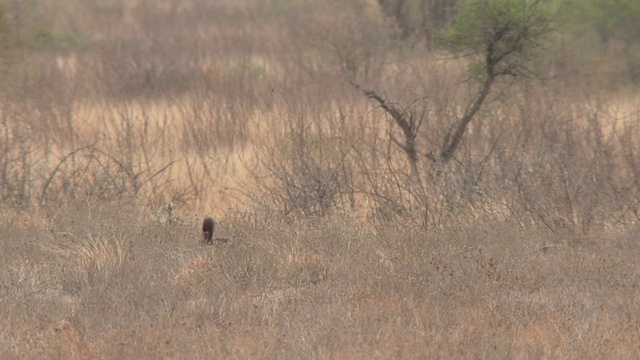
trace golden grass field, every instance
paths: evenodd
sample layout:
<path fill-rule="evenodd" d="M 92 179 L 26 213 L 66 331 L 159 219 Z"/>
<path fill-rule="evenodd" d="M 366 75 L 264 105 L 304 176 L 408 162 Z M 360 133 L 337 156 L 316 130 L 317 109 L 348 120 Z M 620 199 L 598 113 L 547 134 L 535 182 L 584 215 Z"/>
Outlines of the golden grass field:
<path fill-rule="evenodd" d="M 636 84 L 626 78 L 623 63 L 617 43 L 601 46 L 561 33 L 535 65 L 541 77 L 498 82 L 469 129 L 455 160 L 447 168 L 436 168 L 426 155 L 437 150 L 479 89 L 466 72 L 467 60 L 451 58 L 445 51 L 398 39 L 398 29 L 382 14 L 377 1 L 107 1 L 48 1 L 0 2 L 5 18 L 18 29 L 14 46 L 0 49 L 3 87 L 0 102 L 0 359 L 475 359 L 640 359 L 640 226 L 640 106 Z M 419 180 L 410 175 L 405 155 L 396 143 L 403 135 L 387 114 L 348 81 L 381 94 L 393 104 L 423 120 L 417 136 Z M 229 240 L 204 246 L 200 229 L 205 214 L 217 219 L 216 237 Z"/>
<path fill-rule="evenodd" d="M 106 358 L 345 358 L 349 359 L 390 358 L 601 358 L 634 359 L 640 348 L 638 333 L 638 229 L 598 236 L 581 236 L 520 229 L 513 222 L 415 234 L 401 227 L 378 227 L 341 217 L 289 222 L 273 217 L 248 219 L 240 214 L 226 217 L 218 235 L 230 238 L 228 244 L 200 245 L 197 221 L 160 226 L 133 204 L 119 207 L 94 205 L 57 212 L 45 225 L 29 220 L 2 223 L 2 233 L 12 241 L 2 241 L 2 295 L 0 345 L 2 358 Z"/>

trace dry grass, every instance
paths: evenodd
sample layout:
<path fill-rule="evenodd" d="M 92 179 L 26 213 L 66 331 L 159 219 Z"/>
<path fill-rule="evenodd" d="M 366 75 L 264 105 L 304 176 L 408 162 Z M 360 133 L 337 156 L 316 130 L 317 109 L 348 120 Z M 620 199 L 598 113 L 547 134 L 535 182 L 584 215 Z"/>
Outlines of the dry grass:
<path fill-rule="evenodd" d="M 102 201 L 134 196 L 147 202 L 153 212 L 172 204 L 181 216 L 210 214 L 220 217 L 233 208 L 248 208 L 255 203 L 283 213 L 326 214 L 334 211 L 364 214 L 372 218 L 408 218 L 424 227 L 510 218 L 556 229 L 557 222 L 582 231 L 637 222 L 638 174 L 638 109 L 632 91 L 620 92 L 584 86 L 569 76 L 545 83 L 523 80 L 497 86 L 485 107 L 469 128 L 468 136 L 447 178 L 433 179 L 434 169 L 424 155 L 437 150 L 478 89 L 466 80 L 464 60 L 447 60 L 447 54 L 396 41 L 397 29 L 372 1 L 319 3 L 303 1 L 291 3 L 169 1 L 156 5 L 135 1 L 90 4 L 75 0 L 66 0 L 66 7 L 52 1 L 7 7 L 11 16 L 30 14 L 17 24 L 23 37 L 15 62 L 7 64 L 2 76 L 6 83 L 0 117 L 0 143 L 6 144 L 0 159 L 1 200 L 9 206 L 35 209 L 89 199 Z M 379 91 L 392 102 L 425 117 L 417 138 L 424 183 L 418 186 L 407 177 L 406 158 L 388 135 L 401 136 L 387 115 L 348 84 L 348 79 Z M 576 200 L 589 189 L 598 195 L 602 210 Z M 594 159 L 601 162 L 593 183 L 587 182 Z M 538 201 L 532 194 L 544 193 L 550 201 Z M 37 30 L 43 34 L 38 42 L 28 36 Z"/>
<path fill-rule="evenodd" d="M 161 226 L 148 216 L 131 223 L 138 212 L 134 205 L 111 205 L 65 210 L 45 228 L 24 229 L 16 224 L 4 225 L 2 242 L 0 340 L 3 358 L 230 358 L 507 358 L 637 358 L 640 350 L 638 303 L 638 229 L 602 236 L 555 235 L 544 231 L 523 231 L 509 223 L 416 234 L 400 228 L 380 228 L 339 218 L 289 222 L 273 217 L 251 221 L 239 216 L 229 217 L 220 232 L 233 239 L 227 244 L 203 245 L 198 241 L 197 224 Z"/>
<path fill-rule="evenodd" d="M 21 46 L 0 51 L 0 215 L 0 359 L 228 358 L 440 359 L 453 358 L 529 359 L 640 358 L 639 280 L 640 160 L 640 110 L 635 90 L 610 80 L 607 87 L 589 85 L 578 69 L 560 78 L 556 72 L 578 60 L 548 53 L 541 63 L 555 63 L 554 69 L 537 68 L 552 81 L 517 80 L 498 84 L 470 127 L 460 151 L 449 168 L 436 168 L 425 155 L 437 149 L 478 89 L 465 75 L 465 60 L 448 60 L 445 53 L 398 40 L 398 30 L 373 1 L 108 1 L 17 1 L 6 8 L 20 26 Z M 417 138 L 420 181 L 410 177 L 405 155 L 391 139 L 403 137 L 385 113 L 348 83 L 349 79 L 377 91 L 395 105 L 424 117 Z M 229 240 L 204 246 L 199 231 L 205 213 L 217 218 L 216 236 Z"/>

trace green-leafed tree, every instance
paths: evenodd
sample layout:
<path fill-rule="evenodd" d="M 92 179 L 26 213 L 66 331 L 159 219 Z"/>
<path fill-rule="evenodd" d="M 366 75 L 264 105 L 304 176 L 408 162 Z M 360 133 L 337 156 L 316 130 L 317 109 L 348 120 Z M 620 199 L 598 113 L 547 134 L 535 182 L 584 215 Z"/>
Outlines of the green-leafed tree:
<path fill-rule="evenodd" d="M 479 82 L 477 95 L 467 107 L 462 117 L 455 122 L 443 140 L 438 150 L 429 152 L 428 157 L 433 163 L 444 165 L 453 159 L 463 139 L 468 126 L 488 96 L 492 87 L 498 78 L 508 76 L 526 76 L 530 74 L 527 64 L 535 58 L 535 53 L 541 46 L 545 36 L 551 32 L 551 15 L 547 9 L 547 5 L 541 0 L 463 0 L 458 3 L 457 15 L 451 28 L 442 37 L 445 45 L 456 56 L 469 58 L 470 75 Z M 420 152 L 416 142 L 422 121 L 411 108 L 400 108 L 374 91 L 364 89 L 354 84 L 359 89 L 367 96 L 378 103 L 391 117 L 402 132 L 404 141 L 392 138 L 393 142 L 405 152 L 411 168 L 412 178 L 420 181 L 417 163 Z"/>
<path fill-rule="evenodd" d="M 486 99 L 492 86 L 499 77 L 529 75 L 528 63 L 535 57 L 535 53 L 541 46 L 543 38 L 551 31 L 551 16 L 547 10 L 546 4 L 541 0 L 468 0 L 460 3 L 457 16 L 452 27 L 444 36 L 446 45 L 456 55 L 470 58 L 470 73 L 481 84 L 473 102 L 469 105 L 461 118 L 447 136 L 438 155 L 431 154 L 433 159 L 445 163 L 452 159 L 462 141 L 464 135 L 469 124 Z"/>

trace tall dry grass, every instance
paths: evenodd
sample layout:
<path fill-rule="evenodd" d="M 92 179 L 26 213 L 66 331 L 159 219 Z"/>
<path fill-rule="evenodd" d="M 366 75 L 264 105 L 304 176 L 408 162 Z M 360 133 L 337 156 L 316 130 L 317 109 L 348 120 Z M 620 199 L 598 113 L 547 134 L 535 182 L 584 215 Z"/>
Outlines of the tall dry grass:
<path fill-rule="evenodd" d="M 467 78 L 465 62 L 401 39 L 401 29 L 371 1 L 290 2 L 234 1 L 64 1 L 23 1 L 7 7 L 10 20 L 20 19 L 17 45 L 2 53 L 0 107 L 0 336 L 1 358 L 432 358 L 532 358 L 637 357 L 637 224 L 640 218 L 640 112 L 633 90 L 619 85 L 594 86 L 577 70 L 558 77 L 558 70 L 577 59 L 548 53 L 537 70 L 548 80 L 518 79 L 497 84 L 469 129 L 459 153 L 447 168 L 437 168 L 426 155 L 439 149 L 450 130 L 478 90 Z M 413 177 L 404 153 L 392 140 L 403 136 L 385 112 L 349 84 L 349 80 L 376 91 L 391 102 L 421 118 L 417 139 L 419 180 Z M 200 246 L 199 222 L 205 213 L 215 216 L 228 243 L 209 247 Z"/>
<path fill-rule="evenodd" d="M 473 125 L 456 164 L 442 177 L 421 156 L 424 184 L 406 177 L 406 162 L 389 139 L 397 131 L 382 112 L 346 84 L 348 79 L 373 87 L 423 117 L 418 147 L 425 154 L 437 149 L 477 88 L 464 80 L 464 63 L 439 59 L 439 55 L 405 47 L 394 36 L 398 31 L 374 4 L 364 2 L 282 5 L 189 2 L 156 4 L 109 2 L 97 4 L 69 1 L 63 8 L 47 2 L 10 8 L 12 17 L 36 8 L 19 26 L 23 34 L 36 27 L 48 36 L 42 43 L 22 41 L 21 57 L 4 76 L 10 86 L 4 92 L 3 120 L 2 203 L 30 208 L 55 205 L 85 199 L 110 199 L 133 195 L 145 199 L 155 210 L 174 202 L 179 212 L 224 214 L 225 210 L 255 202 L 284 213 L 325 214 L 330 211 L 357 212 L 386 220 L 403 218 L 427 228 L 453 222 L 514 218 L 524 226 L 529 223 L 555 228 L 557 222 L 582 231 L 636 220 L 638 194 L 636 164 L 637 105 L 599 92 L 585 98 L 576 91 L 558 93 L 568 82 L 540 84 L 526 80 L 500 85 Z M 71 23 L 63 22 L 72 14 L 85 14 Z M 543 202 L 531 194 L 545 194 Z M 53 14 L 45 23 L 43 13 Z"/>
<path fill-rule="evenodd" d="M 32 209 L 88 199 L 105 200 L 133 195 L 145 200 L 154 211 L 175 203 L 178 213 L 210 213 L 221 216 L 229 209 L 253 203 L 286 214 L 322 215 L 331 212 L 356 212 L 372 219 L 407 221 L 426 228 L 458 223 L 513 219 L 525 226 L 567 227 L 584 232 L 638 221 L 637 103 L 596 89 L 567 88 L 573 78 L 543 83 L 527 80 L 498 84 L 479 117 L 475 119 L 455 163 L 444 174 L 430 165 L 425 154 L 436 151 L 477 90 L 473 82 L 465 82 L 464 62 L 448 60 L 437 53 L 403 47 L 391 18 L 385 18 L 375 5 L 367 2 L 283 5 L 187 2 L 158 4 L 109 2 L 98 4 L 68 1 L 65 7 L 46 2 L 10 8 L 13 17 L 35 8 L 19 30 L 42 28 L 46 41 L 21 43 L 19 60 L 3 76 L 9 85 L 3 93 L 2 130 L 2 203 Z M 348 84 L 348 79 L 379 90 L 390 100 L 421 116 L 419 137 L 421 183 L 407 176 L 406 161 L 390 139 L 400 136 L 385 114 Z M 63 21 L 73 13 L 85 15 L 69 23 Z M 53 14 L 45 23 L 43 13 Z"/>
<path fill-rule="evenodd" d="M 375 227 L 364 221 L 335 216 L 294 221 L 275 215 L 257 217 L 253 212 L 228 214 L 219 232 L 231 242 L 210 246 L 200 245 L 197 222 L 162 224 L 145 215 L 136 203 L 63 208 L 46 223 L 33 226 L 3 222 L 1 247 L 0 284 L 1 308 L 0 355 L 4 358 L 110 358 L 148 357 L 199 358 L 472 358 L 579 358 L 591 356 L 631 359 L 638 355 L 637 280 L 637 228 L 614 234 L 591 236 L 555 234 L 543 229 L 522 231 L 514 222 L 415 233 L 404 227 Z"/>

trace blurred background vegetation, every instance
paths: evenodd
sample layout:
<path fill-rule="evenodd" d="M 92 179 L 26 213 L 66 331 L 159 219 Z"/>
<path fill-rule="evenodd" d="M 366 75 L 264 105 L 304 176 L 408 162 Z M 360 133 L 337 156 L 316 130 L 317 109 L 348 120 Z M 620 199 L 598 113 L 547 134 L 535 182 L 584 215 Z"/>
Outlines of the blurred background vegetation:
<path fill-rule="evenodd" d="M 202 212 L 222 214 L 229 208 L 253 203 L 285 213 L 323 214 L 333 211 L 366 214 L 375 218 L 418 217 L 422 225 L 433 226 L 445 218 L 513 217 L 553 227 L 554 221 L 588 229 L 594 217 L 625 222 L 628 215 L 636 219 L 640 185 L 636 146 L 638 109 L 636 101 L 640 79 L 640 4 L 632 0 L 458 0 L 388 0 L 312 1 L 308 0 L 178 1 L 109 0 L 103 1 L 3 0 L 0 4 L 1 147 L 0 166 L 1 205 L 11 208 L 34 209 L 86 199 L 109 200 L 133 195 L 156 210 L 172 202 L 179 213 Z M 505 8 L 516 3 L 539 6 L 549 18 L 550 31 L 533 40 L 538 51 L 519 64 L 530 76 L 518 76 L 496 83 L 466 133 L 462 148 L 446 172 L 430 167 L 427 155 L 444 146 L 480 87 L 469 78 L 470 59 L 449 51 L 457 18 L 472 6 L 490 4 Z M 348 82 L 375 90 L 414 121 L 416 159 L 414 170 L 425 182 L 416 182 L 407 167 L 396 123 Z M 530 195 L 541 191 L 549 193 L 535 202 Z M 617 198 L 631 199 L 616 210 Z M 582 146 L 591 157 L 573 153 Z M 604 163 L 593 169 L 596 157 Z M 584 205 L 588 191 L 594 198 Z M 557 153 L 545 152 L 552 145 Z"/>
<path fill-rule="evenodd" d="M 365 75 L 386 62 L 404 57 L 422 56 L 442 50 L 440 36 L 451 27 L 461 6 L 470 1 L 418 0 L 365 0 L 316 2 L 299 0 L 245 1 L 236 2 L 220 1 L 211 4 L 203 1 L 176 2 L 118 1 L 87 2 L 67 0 L 62 4 L 51 1 L 18 1 L 4 0 L 0 5 L 0 33 L 2 66 L 5 71 L 37 56 L 81 56 L 88 53 L 116 58 L 119 53 L 146 55 L 147 68 L 135 77 L 140 77 L 138 87 L 153 86 L 154 82 L 166 81 L 168 87 L 185 87 L 177 80 L 194 81 L 188 77 L 202 75 L 188 72 L 210 64 L 215 55 L 276 53 L 281 57 L 299 56 L 303 67 L 312 53 L 321 64 L 306 64 L 331 73 L 341 71 L 348 75 Z M 545 43 L 548 71 L 569 81 L 605 81 L 611 86 L 637 86 L 640 36 L 640 4 L 632 0 L 542 0 L 554 18 L 556 37 Z M 258 75 L 265 71 L 257 64 L 252 64 L 243 70 Z M 125 76 L 116 87 L 133 86 Z M 235 33 L 235 38 L 218 32 L 221 27 Z M 144 89 L 130 88 L 132 96 L 144 94 Z M 93 83 L 95 92 L 107 84 Z"/>

